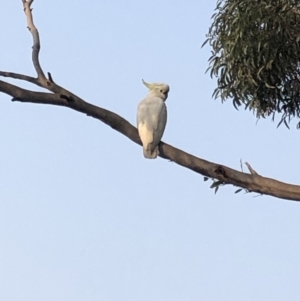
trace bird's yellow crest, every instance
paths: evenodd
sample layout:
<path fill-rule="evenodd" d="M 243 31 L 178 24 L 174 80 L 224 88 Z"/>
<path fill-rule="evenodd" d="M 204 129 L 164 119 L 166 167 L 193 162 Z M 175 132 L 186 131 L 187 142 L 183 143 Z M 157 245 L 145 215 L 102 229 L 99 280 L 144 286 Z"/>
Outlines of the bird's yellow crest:
<path fill-rule="evenodd" d="M 155 86 L 156 85 L 152 84 L 146 82 L 142 79 L 143 84 L 148 88 L 150 89 L 148 90 L 152 90 Z"/>

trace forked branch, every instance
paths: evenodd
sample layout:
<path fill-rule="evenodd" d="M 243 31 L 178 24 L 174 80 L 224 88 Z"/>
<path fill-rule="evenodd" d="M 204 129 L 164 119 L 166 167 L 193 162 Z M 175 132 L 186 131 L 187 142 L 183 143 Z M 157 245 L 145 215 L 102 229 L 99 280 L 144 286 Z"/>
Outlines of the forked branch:
<path fill-rule="evenodd" d="M 0 80 L 0 91 L 11 96 L 13 101 L 25 102 L 39 104 L 48 104 L 52 105 L 63 106 L 80 112 L 97 119 L 103 122 L 124 135 L 137 144 L 141 145 L 137 129 L 126 120 L 120 116 L 112 112 L 89 103 L 67 90 L 53 82 L 51 75 L 48 73 L 49 79 L 46 78 L 39 62 L 39 57 L 40 43 L 38 31 L 33 22 L 31 7 L 33 0 L 28 1 L 22 0 L 27 20 L 28 27 L 33 36 L 33 47 L 32 58 L 34 67 L 37 73 L 37 78 L 15 73 L 0 71 L 0 76 L 23 80 L 42 87 L 53 93 L 38 92 L 27 90 Z M 196 157 L 163 142 L 161 142 L 159 146 L 160 157 L 170 160 L 178 164 L 204 176 L 218 180 L 225 184 L 231 184 L 245 189 L 250 192 L 255 192 L 284 199 L 300 201 L 300 186 L 285 183 L 258 175 L 249 164 L 247 166 L 251 173 L 250 174 L 238 171 L 222 165 L 213 163 Z"/>

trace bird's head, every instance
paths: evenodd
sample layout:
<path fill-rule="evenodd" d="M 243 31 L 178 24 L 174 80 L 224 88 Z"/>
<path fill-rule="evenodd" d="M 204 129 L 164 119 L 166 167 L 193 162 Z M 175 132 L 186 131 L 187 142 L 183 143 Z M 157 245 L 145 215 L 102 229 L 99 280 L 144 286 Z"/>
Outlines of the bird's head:
<path fill-rule="evenodd" d="M 169 85 L 162 83 L 151 83 L 153 84 L 148 83 L 143 80 L 142 79 L 143 84 L 149 89 L 149 94 L 153 95 L 160 98 L 164 101 L 166 101 L 170 89 Z"/>

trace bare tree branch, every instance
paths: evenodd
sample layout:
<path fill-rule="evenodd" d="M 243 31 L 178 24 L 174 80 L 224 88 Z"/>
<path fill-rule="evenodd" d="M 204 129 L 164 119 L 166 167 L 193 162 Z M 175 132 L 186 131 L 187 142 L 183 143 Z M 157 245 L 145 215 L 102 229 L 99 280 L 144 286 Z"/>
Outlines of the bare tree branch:
<path fill-rule="evenodd" d="M 39 83 L 38 79 L 33 77 L 21 74 L 10 72 L 0 71 L 0 76 L 5 77 L 16 79 L 23 80 L 37 85 L 42 87 L 43 86 Z"/>
<path fill-rule="evenodd" d="M 33 19 L 31 5 L 33 2 L 33 0 L 25 1 L 27 0 L 22 0 L 25 14 L 26 16 L 27 22 L 27 26 L 32 35 L 33 38 L 32 57 L 33 64 L 36 71 L 37 72 L 38 80 L 42 82 L 47 80 L 42 69 L 40 65 L 39 60 L 40 42 L 39 33 L 37 29 L 34 24 Z"/>
<path fill-rule="evenodd" d="M 27 81 L 47 89 L 53 93 L 38 92 L 27 90 L 0 80 L 0 91 L 11 96 L 13 101 L 28 103 L 43 104 L 62 106 L 75 110 L 97 119 L 103 122 L 124 135 L 137 144 L 142 145 L 136 128 L 123 118 L 115 113 L 88 103 L 74 94 L 54 83 L 51 74 L 48 73 L 49 81 L 45 76 L 39 63 L 38 57 L 40 46 L 38 32 L 33 23 L 30 5 L 32 4 L 33 0 L 28 1 L 22 0 L 27 18 L 28 27 L 33 35 L 34 44 L 32 57 L 34 66 L 38 75 L 37 79 L 24 75 L 8 72 L 0 71 L 0 76 L 13 78 Z M 251 174 L 238 171 L 225 166 L 207 161 L 196 157 L 163 142 L 159 143 L 159 156 L 172 161 L 178 164 L 204 176 L 216 179 L 227 184 L 231 184 L 245 189 L 250 192 L 255 192 L 280 198 L 290 200 L 300 201 L 300 186 L 284 183 L 273 179 L 260 176 L 247 165 Z"/>

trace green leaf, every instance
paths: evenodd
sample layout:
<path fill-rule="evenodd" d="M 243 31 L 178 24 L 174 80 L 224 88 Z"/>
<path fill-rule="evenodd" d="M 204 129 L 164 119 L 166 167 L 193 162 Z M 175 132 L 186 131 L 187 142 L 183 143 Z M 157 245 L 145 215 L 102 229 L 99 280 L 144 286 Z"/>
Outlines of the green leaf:
<path fill-rule="evenodd" d="M 222 181 L 218 181 L 220 180 L 213 182 L 213 183 L 210 187 L 210 188 L 214 188 L 224 184 L 224 182 Z"/>
<path fill-rule="evenodd" d="M 206 45 L 209 40 L 209 38 L 205 40 L 201 46 L 202 49 L 205 45 Z"/>
<path fill-rule="evenodd" d="M 215 189 L 215 194 L 216 194 L 219 188 L 219 187 L 218 185 Z"/>

